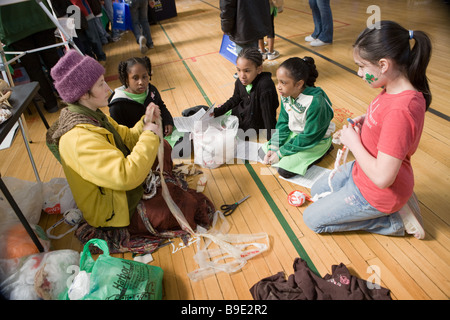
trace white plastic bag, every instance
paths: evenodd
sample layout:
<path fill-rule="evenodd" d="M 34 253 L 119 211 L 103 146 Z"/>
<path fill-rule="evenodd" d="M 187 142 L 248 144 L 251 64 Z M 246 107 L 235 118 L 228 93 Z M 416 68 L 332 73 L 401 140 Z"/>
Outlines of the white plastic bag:
<path fill-rule="evenodd" d="M 17 204 L 25 217 L 30 224 L 38 224 L 40 218 L 44 200 L 43 195 L 43 187 L 42 182 L 33 182 L 22 180 L 12 177 L 2 177 L 2 179 Z M 6 198 L 0 190 L 0 225 L 4 225 L 7 223 L 16 222 L 20 221 Z"/>
<path fill-rule="evenodd" d="M 43 184 L 43 188 L 44 202 L 42 209 L 49 214 L 61 214 L 69 210 L 77 207 L 70 188 L 65 178 L 53 178 L 48 182 Z"/>
<path fill-rule="evenodd" d="M 194 125 L 193 137 L 194 149 L 194 163 L 198 164 L 203 167 L 212 169 L 216 168 L 225 163 L 233 163 L 234 161 L 236 145 L 236 138 L 238 130 L 238 119 L 236 116 L 228 115 L 224 115 L 219 117 L 207 119 L 203 121 L 196 121 Z"/>
<path fill-rule="evenodd" d="M 54 300 L 65 299 L 68 290 L 75 275 L 79 270 L 80 255 L 77 251 L 71 250 L 57 250 L 49 252 L 31 255 L 21 259 L 0 260 L 0 291 L 7 299 L 14 300 L 35 300 L 39 299 Z"/>

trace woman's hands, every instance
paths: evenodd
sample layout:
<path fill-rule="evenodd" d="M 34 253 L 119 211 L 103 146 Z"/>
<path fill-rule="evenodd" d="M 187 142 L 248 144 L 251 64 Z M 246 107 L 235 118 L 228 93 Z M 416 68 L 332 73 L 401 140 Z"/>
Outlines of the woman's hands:
<path fill-rule="evenodd" d="M 156 121 L 158 118 L 159 120 L 161 116 L 161 112 L 158 106 L 152 102 L 147 106 L 146 111 L 144 117 L 144 123 L 143 130 L 149 130 L 153 132 L 158 135 L 158 133 L 160 130 L 160 128 Z"/>

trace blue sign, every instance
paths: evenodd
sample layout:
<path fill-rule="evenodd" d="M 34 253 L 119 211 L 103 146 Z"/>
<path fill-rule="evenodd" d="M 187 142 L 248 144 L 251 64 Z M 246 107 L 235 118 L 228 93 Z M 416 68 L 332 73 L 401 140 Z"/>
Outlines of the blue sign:
<path fill-rule="evenodd" d="M 235 43 L 230 40 L 228 35 L 224 34 L 223 37 L 219 53 L 228 60 L 234 64 L 236 64 L 237 56 L 236 46 Z"/>

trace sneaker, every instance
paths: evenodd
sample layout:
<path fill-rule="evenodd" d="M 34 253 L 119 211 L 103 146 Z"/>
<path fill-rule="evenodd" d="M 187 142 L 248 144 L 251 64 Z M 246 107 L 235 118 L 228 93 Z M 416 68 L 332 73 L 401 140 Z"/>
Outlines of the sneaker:
<path fill-rule="evenodd" d="M 275 50 L 272 52 L 267 52 L 267 59 L 269 60 L 273 60 L 280 56 L 279 52 Z"/>
<path fill-rule="evenodd" d="M 139 38 L 139 41 L 140 51 L 143 55 L 144 54 L 148 51 L 148 48 L 146 44 L 147 41 L 145 37 L 141 35 Z"/>
<path fill-rule="evenodd" d="M 305 37 L 305 41 L 310 42 L 316 39 L 317 38 L 313 38 L 312 35 L 308 35 L 310 36 Z"/>
<path fill-rule="evenodd" d="M 154 44 L 153 43 L 149 45 L 147 45 L 148 49 L 153 49 L 154 48 Z"/>
<path fill-rule="evenodd" d="M 327 43 L 322 41 L 319 39 L 314 39 L 314 40 L 310 42 L 310 45 L 314 47 L 317 47 L 327 45 L 332 43 Z"/>
<path fill-rule="evenodd" d="M 425 236 L 425 232 L 423 227 L 423 223 L 417 198 L 415 194 L 413 193 L 409 200 L 405 205 L 399 212 L 400 216 L 402 219 L 406 233 L 413 235 L 418 239 L 423 239 Z"/>

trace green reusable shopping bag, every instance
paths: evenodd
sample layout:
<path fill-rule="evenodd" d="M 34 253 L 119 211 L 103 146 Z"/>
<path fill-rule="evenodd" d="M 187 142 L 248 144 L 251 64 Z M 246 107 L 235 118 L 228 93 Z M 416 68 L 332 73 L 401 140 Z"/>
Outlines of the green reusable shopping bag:
<path fill-rule="evenodd" d="M 80 271 L 85 271 L 90 274 L 90 291 L 82 300 L 162 300 L 162 287 L 163 271 L 160 267 L 148 265 L 140 262 L 117 258 L 110 256 L 108 246 L 105 240 L 98 239 L 92 239 L 85 244 L 82 254 L 80 257 Z M 89 247 L 92 243 L 104 252 L 94 262 Z"/>

